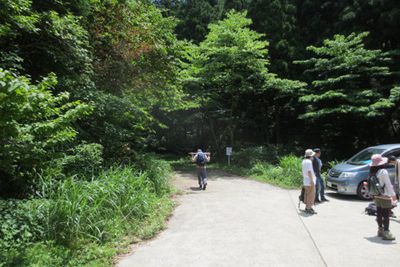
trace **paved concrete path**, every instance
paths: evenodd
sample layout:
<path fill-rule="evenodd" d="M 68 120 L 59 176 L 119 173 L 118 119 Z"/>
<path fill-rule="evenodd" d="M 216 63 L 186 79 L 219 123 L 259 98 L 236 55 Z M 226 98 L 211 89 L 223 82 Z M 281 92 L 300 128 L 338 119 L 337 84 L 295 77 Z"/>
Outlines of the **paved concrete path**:
<path fill-rule="evenodd" d="M 313 216 L 307 216 L 297 210 L 298 191 L 283 190 L 273 186 L 219 172 L 211 172 L 207 191 L 198 191 L 196 178 L 190 173 L 177 173 L 174 184 L 186 193 L 179 198 L 179 205 L 175 210 L 166 230 L 153 240 L 137 246 L 132 253 L 121 260 L 117 266 L 122 267 L 153 267 L 167 266 L 182 267 L 197 266 L 201 267 L 216 266 L 338 266 L 400 266 L 400 245 L 398 241 L 388 242 L 376 237 L 376 224 L 373 217 L 364 215 L 363 211 L 368 203 L 352 197 L 340 197 L 333 193 L 328 195 L 330 202 L 321 204 L 316 207 L 318 214 Z M 392 232 L 400 239 L 400 220 L 396 219 L 391 221 Z M 399 210 L 394 210 L 400 218 Z"/>

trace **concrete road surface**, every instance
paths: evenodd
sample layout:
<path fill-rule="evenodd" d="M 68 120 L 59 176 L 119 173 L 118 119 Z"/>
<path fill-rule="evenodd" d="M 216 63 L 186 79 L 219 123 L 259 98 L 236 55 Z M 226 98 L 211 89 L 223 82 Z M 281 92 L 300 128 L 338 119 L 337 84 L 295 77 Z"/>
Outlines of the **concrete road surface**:
<path fill-rule="evenodd" d="M 198 191 L 197 186 L 197 178 L 192 173 L 176 173 L 175 184 L 187 193 L 179 197 L 179 205 L 175 210 L 166 230 L 153 240 L 139 245 L 128 255 L 122 258 L 116 266 L 123 267 L 164 267 L 253 266 L 364 266 L 400 266 L 400 241 L 383 241 L 376 236 L 377 227 L 374 217 L 362 213 L 369 202 L 357 200 L 357 197 L 339 196 L 333 193 L 328 193 L 329 202 L 316 206 L 317 215 L 309 216 L 299 212 L 297 205 L 298 191 L 285 190 L 269 185 L 216 171 L 209 173 L 209 185 L 206 191 Z M 391 219 L 391 231 L 400 239 L 400 219 Z M 398 207 L 394 213 L 400 218 L 400 211 Z"/>

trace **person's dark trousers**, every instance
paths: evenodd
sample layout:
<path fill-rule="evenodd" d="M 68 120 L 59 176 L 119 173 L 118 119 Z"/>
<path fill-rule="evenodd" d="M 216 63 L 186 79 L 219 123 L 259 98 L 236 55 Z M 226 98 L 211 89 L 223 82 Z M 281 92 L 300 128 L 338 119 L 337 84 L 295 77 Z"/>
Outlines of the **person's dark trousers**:
<path fill-rule="evenodd" d="M 198 166 L 197 168 L 198 182 L 200 187 L 204 187 L 202 186 L 207 185 L 207 176 L 206 167 L 204 166 Z"/>
<path fill-rule="evenodd" d="M 378 207 L 377 208 L 377 218 L 378 227 L 383 228 L 384 228 L 385 231 L 388 231 L 389 229 L 389 225 L 390 221 L 389 217 L 390 213 L 390 209 L 386 209 Z"/>
<path fill-rule="evenodd" d="M 322 178 L 323 177 L 317 177 L 316 184 L 316 201 L 319 201 L 325 199 L 325 187 L 324 182 Z"/>

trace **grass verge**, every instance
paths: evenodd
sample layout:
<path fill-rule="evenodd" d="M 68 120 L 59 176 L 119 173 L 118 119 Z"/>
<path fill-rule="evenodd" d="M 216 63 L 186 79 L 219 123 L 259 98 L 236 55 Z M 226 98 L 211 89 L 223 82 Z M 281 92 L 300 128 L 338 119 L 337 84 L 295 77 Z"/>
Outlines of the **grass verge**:
<path fill-rule="evenodd" d="M 38 197 L 24 200 L 0 200 L 0 222 L 2 226 L 0 230 L 0 266 L 111 266 L 116 255 L 122 252 L 126 252 L 129 244 L 150 238 L 165 227 L 166 218 L 171 214 L 174 204 L 171 198 L 171 189 L 169 183 L 169 179 L 172 173 L 169 165 L 164 162 L 153 162 L 147 171 L 128 166 L 112 168 L 103 172 L 92 181 L 77 180 L 72 177 L 56 183 L 49 177 L 42 177 L 41 190 Z"/>
<path fill-rule="evenodd" d="M 295 156 L 291 155 L 281 157 L 278 161 L 278 164 L 274 165 L 270 163 L 258 161 L 249 167 L 234 165 L 229 166 L 225 164 L 215 163 L 210 165 L 210 169 L 219 169 L 238 175 L 250 178 L 258 181 L 267 183 L 284 188 L 289 189 L 296 189 L 301 187 L 303 181 L 301 171 L 301 159 Z"/>

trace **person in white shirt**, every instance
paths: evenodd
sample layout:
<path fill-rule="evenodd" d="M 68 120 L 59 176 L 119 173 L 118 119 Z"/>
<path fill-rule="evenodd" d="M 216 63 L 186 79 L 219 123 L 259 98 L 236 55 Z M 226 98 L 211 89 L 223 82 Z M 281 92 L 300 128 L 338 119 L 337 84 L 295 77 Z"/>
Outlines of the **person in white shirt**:
<path fill-rule="evenodd" d="M 400 159 L 398 159 L 394 156 L 389 156 L 388 159 L 388 163 L 389 165 L 393 165 L 395 168 L 395 175 L 394 184 L 393 186 L 398 190 L 397 193 L 399 193 L 400 183 Z M 399 194 L 398 197 L 399 199 Z"/>
<path fill-rule="evenodd" d="M 390 207 L 393 200 L 394 201 L 396 197 L 392 184 L 390 180 L 388 172 L 385 168 L 387 167 L 386 164 L 388 161 L 388 159 L 383 157 L 379 154 L 375 154 L 371 156 L 370 172 L 370 176 L 375 175 L 379 181 L 380 191 L 382 191 L 382 194 L 374 197 L 374 200 L 377 205 L 377 215 L 376 220 L 378 224 L 378 236 L 383 238 L 385 240 L 395 240 L 395 238 L 389 230 L 390 217 L 390 212 L 391 208 L 383 207 L 382 202 L 382 198 L 386 198 L 386 200 L 390 202 L 389 205 Z"/>
<path fill-rule="evenodd" d="M 305 155 L 303 160 L 302 163 L 303 185 L 305 190 L 305 195 L 306 213 L 311 214 L 316 214 L 316 213 L 312 207 L 314 205 L 315 197 L 315 191 L 316 177 L 313 169 L 312 162 L 312 158 L 315 154 L 312 149 L 308 149 L 305 151 Z"/>

